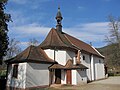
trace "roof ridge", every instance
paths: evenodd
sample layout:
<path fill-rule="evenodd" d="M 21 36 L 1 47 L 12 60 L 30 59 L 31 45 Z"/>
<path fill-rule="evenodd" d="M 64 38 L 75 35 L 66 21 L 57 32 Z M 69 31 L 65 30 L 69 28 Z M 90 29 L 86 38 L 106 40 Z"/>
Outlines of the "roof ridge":
<path fill-rule="evenodd" d="M 42 48 L 40 48 L 40 49 L 42 53 L 45 57 L 47 59 L 54 61 L 54 60 L 48 57 L 48 56 Z M 37 46 L 37 48 L 38 48 L 38 47 Z M 38 49 L 37 50 L 38 52 Z"/>
<path fill-rule="evenodd" d="M 37 46 L 36 45 L 35 49 L 34 49 L 38 56 L 39 56 L 39 52 L 37 48 L 39 47 Z"/>
<path fill-rule="evenodd" d="M 51 29 L 48 34 L 50 34 L 51 30 L 53 34 L 53 30 L 56 28 L 51 28 Z M 43 41 L 43 42 L 39 44 L 41 45 L 45 42 Z M 46 39 L 48 35 L 47 35 L 45 39 Z M 51 37 L 52 37 L 52 36 L 51 35 Z M 52 39 L 51 38 L 51 40 L 52 40 Z M 51 43 L 50 42 L 50 44 L 51 44 Z"/>
<path fill-rule="evenodd" d="M 50 46 L 51 44 L 53 32 L 53 29 L 51 29 L 52 33 L 51 31 L 52 34 L 50 40 Z"/>
<path fill-rule="evenodd" d="M 64 35 L 68 41 L 72 44 L 73 44 L 67 37 L 65 34 Z"/>
<path fill-rule="evenodd" d="M 62 32 L 59 32 L 55 29 L 55 30 L 59 37 L 63 44 L 64 43 L 66 45 L 62 39 L 59 34 L 60 33 L 62 34 Z"/>
<path fill-rule="evenodd" d="M 30 55 L 31 51 L 31 50 L 33 46 L 31 44 L 29 47 L 28 54 L 26 58 L 27 60 Z"/>

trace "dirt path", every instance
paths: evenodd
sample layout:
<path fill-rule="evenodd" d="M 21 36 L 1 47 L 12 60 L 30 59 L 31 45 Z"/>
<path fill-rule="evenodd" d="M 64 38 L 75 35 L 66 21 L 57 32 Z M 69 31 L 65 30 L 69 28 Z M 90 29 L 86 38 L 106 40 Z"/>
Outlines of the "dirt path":
<path fill-rule="evenodd" d="M 108 79 L 97 81 L 95 81 L 91 83 L 85 85 L 71 86 L 61 86 L 53 88 L 49 88 L 49 90 L 59 90 L 57 89 L 62 90 L 60 89 L 65 90 L 120 90 L 120 76 L 118 77 L 109 77 Z"/>

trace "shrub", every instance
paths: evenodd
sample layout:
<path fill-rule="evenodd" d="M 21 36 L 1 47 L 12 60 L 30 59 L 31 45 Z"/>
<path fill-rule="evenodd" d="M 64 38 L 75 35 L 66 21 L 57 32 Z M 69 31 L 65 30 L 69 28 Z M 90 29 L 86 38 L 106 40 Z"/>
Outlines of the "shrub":
<path fill-rule="evenodd" d="M 6 70 L 0 70 L 0 76 L 5 76 L 6 74 Z"/>

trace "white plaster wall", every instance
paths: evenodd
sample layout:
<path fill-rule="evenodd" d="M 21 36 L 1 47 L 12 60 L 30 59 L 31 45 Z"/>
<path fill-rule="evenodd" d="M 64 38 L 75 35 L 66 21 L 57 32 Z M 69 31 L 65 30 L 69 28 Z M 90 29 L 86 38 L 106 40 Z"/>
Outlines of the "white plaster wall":
<path fill-rule="evenodd" d="M 66 70 L 61 70 L 61 84 L 66 84 Z"/>
<path fill-rule="evenodd" d="M 18 77 L 16 78 L 12 77 L 13 73 L 13 65 L 15 64 L 10 65 L 8 71 L 8 75 L 7 86 L 10 86 L 20 88 L 25 88 L 26 78 L 26 65 L 28 64 L 24 63 L 19 63 L 18 66 Z"/>
<path fill-rule="evenodd" d="M 76 70 L 72 70 L 72 85 L 77 85 L 77 74 Z"/>
<path fill-rule="evenodd" d="M 85 65 L 85 66 L 89 68 L 86 70 L 87 80 L 90 81 L 91 81 L 91 72 L 90 59 L 90 55 L 83 53 L 81 53 L 81 64 Z M 85 60 L 83 60 L 83 54 L 85 56 Z"/>
<path fill-rule="evenodd" d="M 57 50 L 56 52 L 55 50 L 55 59 L 59 64 L 64 65 L 66 64 L 66 51 L 61 50 Z"/>
<path fill-rule="evenodd" d="M 71 51 L 68 51 L 67 49 L 66 54 L 66 60 L 72 59 L 72 61 L 75 56 L 75 53 Z"/>
<path fill-rule="evenodd" d="M 49 49 L 47 49 L 43 51 L 45 51 L 45 52 L 48 56 L 50 58 L 54 60 L 54 50 Z"/>
<path fill-rule="evenodd" d="M 27 67 L 26 78 L 26 87 L 33 87 L 38 86 L 49 85 L 49 72 L 48 67 L 52 64 L 43 64 L 31 63 L 27 63 Z"/>
<path fill-rule="evenodd" d="M 85 69 L 83 70 L 79 69 L 78 71 L 77 69 L 77 84 L 86 84 L 87 83 L 87 79 L 86 70 Z"/>
<path fill-rule="evenodd" d="M 66 51 L 62 50 L 55 50 L 55 51 L 51 49 L 47 49 L 45 50 L 44 50 L 48 56 L 50 58 L 54 60 L 54 55 L 55 55 L 55 62 L 56 60 L 59 64 L 64 65 L 66 64 Z M 54 54 L 54 53 L 55 53 L 55 54 Z"/>
<path fill-rule="evenodd" d="M 96 80 L 99 79 L 105 78 L 105 74 L 104 65 L 104 60 L 102 58 L 96 57 L 94 55 L 95 67 L 95 78 Z M 100 63 L 99 61 L 100 59 Z"/>

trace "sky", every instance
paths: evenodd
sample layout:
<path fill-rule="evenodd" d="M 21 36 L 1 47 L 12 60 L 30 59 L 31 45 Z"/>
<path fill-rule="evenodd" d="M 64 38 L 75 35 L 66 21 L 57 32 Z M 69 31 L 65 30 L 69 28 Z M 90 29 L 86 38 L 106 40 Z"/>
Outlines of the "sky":
<path fill-rule="evenodd" d="M 9 22 L 8 25 L 9 30 L 8 34 L 9 38 L 14 38 L 18 41 L 21 42 L 20 45 L 21 48 L 24 49 L 28 46 L 28 43 L 30 39 L 34 38 L 38 40 L 40 44 L 43 41 L 50 30 L 51 28 L 55 28 L 56 26 L 56 22 L 55 17 L 58 10 L 58 6 L 60 6 L 60 9 L 63 17 L 62 24 L 64 33 L 65 32 L 89 44 L 91 42 L 94 47 L 99 48 L 104 46 L 108 44 L 105 41 L 105 36 L 109 36 L 109 25 L 108 16 L 111 15 L 116 16 L 114 17 L 119 17 L 120 15 L 119 8 L 120 10 L 120 0 L 8 0 L 8 2 L 6 6 L 5 12 L 11 14 L 12 20 L 14 22 Z"/>

